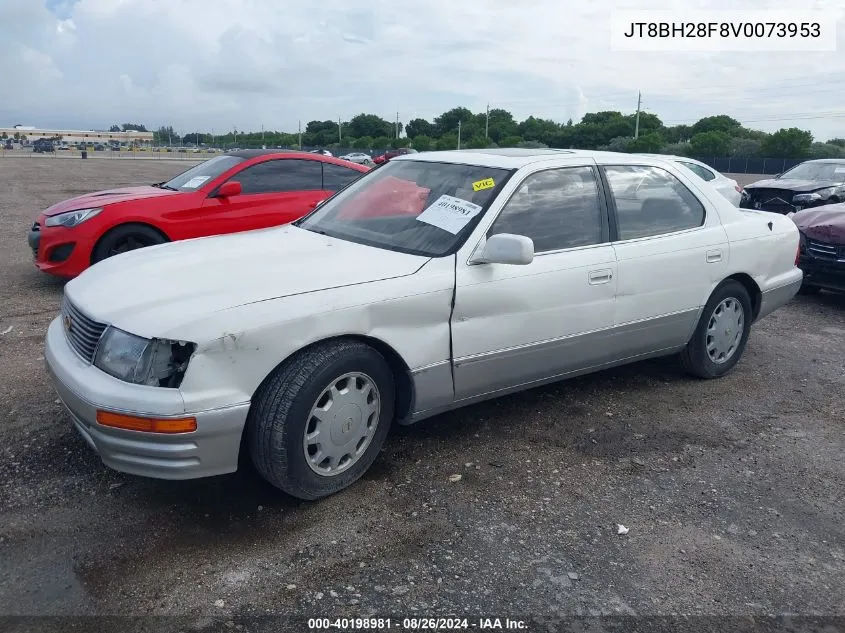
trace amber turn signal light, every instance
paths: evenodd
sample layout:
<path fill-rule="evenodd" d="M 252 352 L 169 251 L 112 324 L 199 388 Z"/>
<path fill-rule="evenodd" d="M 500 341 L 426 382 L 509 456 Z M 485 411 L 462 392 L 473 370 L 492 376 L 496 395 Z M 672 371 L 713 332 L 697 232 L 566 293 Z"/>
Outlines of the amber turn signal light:
<path fill-rule="evenodd" d="M 103 426 L 128 430 L 158 433 L 184 433 L 196 431 L 197 427 L 196 419 L 192 417 L 184 418 L 149 418 L 116 413 L 97 409 L 96 416 L 97 423 Z"/>

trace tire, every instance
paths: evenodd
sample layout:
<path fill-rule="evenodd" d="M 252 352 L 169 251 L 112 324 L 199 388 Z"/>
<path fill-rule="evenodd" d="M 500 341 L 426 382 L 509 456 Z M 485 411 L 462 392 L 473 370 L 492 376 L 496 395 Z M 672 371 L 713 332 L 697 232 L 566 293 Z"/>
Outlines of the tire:
<path fill-rule="evenodd" d="M 247 443 L 254 466 L 260 475 L 271 484 L 294 497 L 305 500 L 314 500 L 331 495 L 351 485 L 365 473 L 378 455 L 393 420 L 395 396 L 394 378 L 386 361 L 378 352 L 367 345 L 356 341 L 329 341 L 301 351 L 278 367 L 259 388 L 253 401 L 246 423 Z M 352 428 L 344 430 L 347 421 L 335 418 L 316 426 L 311 411 L 322 400 L 326 389 L 350 374 L 360 375 L 370 380 L 380 404 L 378 415 L 374 413 L 367 444 L 361 444 L 362 453 L 346 467 L 339 466 L 336 473 L 316 472 L 314 464 L 320 457 L 309 457 L 311 450 L 319 455 L 324 452 L 306 444 L 306 429 L 312 434 L 319 427 L 332 441 L 349 431 L 352 443 L 367 422 L 365 416 L 348 421 Z M 343 451 L 335 443 L 327 443 L 330 450 Z M 356 411 L 352 405 L 343 405 L 343 410 Z"/>
<path fill-rule="evenodd" d="M 99 239 L 92 253 L 92 264 L 96 263 L 115 255 L 132 250 L 164 243 L 168 241 L 161 233 L 149 226 L 141 224 L 123 224 L 110 230 Z"/>
<path fill-rule="evenodd" d="M 799 287 L 799 294 L 803 295 L 812 296 L 820 294 L 821 289 L 819 286 L 809 285 L 805 282 Z"/>
<path fill-rule="evenodd" d="M 752 305 L 748 292 L 742 284 L 733 280 L 726 280 L 716 288 L 705 306 L 692 337 L 680 355 L 680 362 L 685 371 L 696 377 L 707 379 L 720 377 L 728 373 L 739 361 L 745 348 L 750 331 L 752 316 Z M 708 351 L 708 341 L 712 339 L 708 329 L 718 307 L 724 309 L 724 301 L 730 304 L 729 310 L 735 311 L 734 306 L 741 308 L 742 314 L 741 335 L 721 361 L 717 362 Z M 723 348 L 730 344 L 723 338 Z"/>

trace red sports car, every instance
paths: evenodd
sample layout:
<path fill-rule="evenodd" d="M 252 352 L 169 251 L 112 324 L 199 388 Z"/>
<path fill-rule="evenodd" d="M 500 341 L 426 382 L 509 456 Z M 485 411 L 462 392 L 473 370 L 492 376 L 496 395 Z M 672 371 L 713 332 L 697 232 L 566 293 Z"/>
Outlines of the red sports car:
<path fill-rule="evenodd" d="M 319 154 L 262 150 L 243 150 L 212 158 L 163 183 L 95 192 L 58 203 L 41 213 L 29 231 L 28 242 L 33 251 L 36 265 L 41 271 L 66 278 L 75 277 L 92 264 L 119 253 L 164 242 L 265 228 L 290 222 L 308 213 L 321 201 L 370 170 L 366 167 Z"/>

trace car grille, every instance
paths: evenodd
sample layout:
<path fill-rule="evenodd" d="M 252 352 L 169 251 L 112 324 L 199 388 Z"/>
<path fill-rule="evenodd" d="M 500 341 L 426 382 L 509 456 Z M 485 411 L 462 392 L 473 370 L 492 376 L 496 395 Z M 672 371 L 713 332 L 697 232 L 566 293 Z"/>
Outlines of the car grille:
<path fill-rule="evenodd" d="M 746 192 L 750 195 L 752 208 L 781 213 L 786 213 L 797 210 L 795 206 L 791 204 L 793 192 L 787 190 L 775 189 L 746 189 Z"/>
<path fill-rule="evenodd" d="M 107 326 L 88 317 L 72 304 L 68 298 L 64 297 L 61 310 L 62 321 L 68 341 L 76 353 L 88 363 L 92 363 L 98 342 Z"/>
<path fill-rule="evenodd" d="M 819 258 L 836 260 L 845 259 L 845 245 L 841 245 L 823 242 L 815 240 L 808 240 L 807 245 L 807 250 L 814 256 Z"/>

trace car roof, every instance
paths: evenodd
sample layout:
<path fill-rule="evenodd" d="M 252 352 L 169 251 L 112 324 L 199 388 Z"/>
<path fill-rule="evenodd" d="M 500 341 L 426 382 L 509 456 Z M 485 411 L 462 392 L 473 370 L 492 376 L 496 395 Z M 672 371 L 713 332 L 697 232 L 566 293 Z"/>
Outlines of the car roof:
<path fill-rule="evenodd" d="M 824 159 L 814 159 L 803 162 L 807 163 L 824 163 L 841 164 L 845 164 L 845 159 L 828 158 Z"/>
<path fill-rule="evenodd" d="M 518 169 L 534 163 L 567 158 L 573 159 L 586 158 L 602 163 L 629 164 L 644 164 L 665 162 L 668 157 L 662 155 L 647 156 L 639 154 L 587 150 L 542 148 L 535 149 L 525 148 L 496 148 L 492 149 L 478 149 L 435 151 L 401 155 L 391 161 L 421 161 L 455 163 L 507 169 Z"/>
<path fill-rule="evenodd" d="M 248 149 L 246 150 L 240 150 L 228 153 L 228 155 L 247 159 L 263 156 L 272 155 L 277 155 L 281 156 L 288 155 L 294 155 L 301 156 L 305 155 L 314 156 L 313 154 L 291 150 L 265 149 Z"/>
<path fill-rule="evenodd" d="M 265 157 L 288 158 L 293 158 L 316 161 L 338 165 L 351 169 L 364 172 L 369 170 L 364 166 L 342 160 L 337 157 L 329 156 L 317 153 L 305 152 L 294 150 L 249 149 L 226 153 L 226 155 L 242 158 L 247 160 L 257 158 Z"/>

